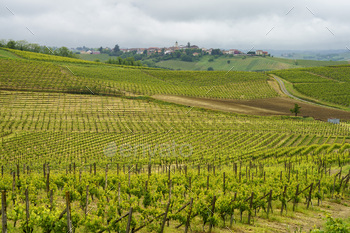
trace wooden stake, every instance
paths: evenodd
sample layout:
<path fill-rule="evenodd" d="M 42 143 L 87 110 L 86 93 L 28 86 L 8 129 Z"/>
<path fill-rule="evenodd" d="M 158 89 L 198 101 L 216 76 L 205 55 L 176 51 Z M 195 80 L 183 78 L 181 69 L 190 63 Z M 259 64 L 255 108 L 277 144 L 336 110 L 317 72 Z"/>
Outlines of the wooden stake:
<path fill-rule="evenodd" d="M 191 214 L 192 210 L 193 199 L 192 197 L 190 203 L 189 212 L 187 218 L 185 229 L 184 233 L 187 233 L 188 231 L 188 230 L 190 223 Z"/>
<path fill-rule="evenodd" d="M 6 191 L 2 191 L 2 207 L 1 211 L 2 215 L 2 233 L 7 233 L 7 213 L 6 208 L 7 210 L 6 201 Z"/>
<path fill-rule="evenodd" d="M 72 233 L 73 231 L 72 223 L 71 220 L 71 216 L 70 201 L 70 196 L 68 190 L 66 193 L 66 201 L 67 217 L 67 231 L 68 233 Z"/>

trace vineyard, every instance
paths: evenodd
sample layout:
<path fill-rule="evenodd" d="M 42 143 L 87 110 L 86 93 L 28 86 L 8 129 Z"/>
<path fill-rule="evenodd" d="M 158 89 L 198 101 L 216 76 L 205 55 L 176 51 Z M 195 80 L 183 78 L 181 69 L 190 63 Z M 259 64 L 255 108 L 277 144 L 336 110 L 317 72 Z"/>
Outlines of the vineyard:
<path fill-rule="evenodd" d="M 313 98 L 333 104 L 348 107 L 350 106 L 350 96 L 349 92 L 350 88 L 350 74 L 349 76 L 350 67 L 345 65 L 341 66 L 320 67 L 300 69 L 293 70 L 273 71 L 272 73 L 277 75 L 282 78 L 292 83 L 294 88 L 300 93 Z"/>
<path fill-rule="evenodd" d="M 191 72 L 142 69 L 131 69 L 101 64 L 53 63 L 35 60 L 0 58 L 0 118 L 1 216 L 0 227 L 11 232 L 250 232 L 288 232 L 287 225 L 294 230 L 302 224 L 308 230 L 315 226 L 302 218 L 312 215 L 318 216 L 333 210 L 334 202 L 346 209 L 349 204 L 350 158 L 350 123 L 331 124 L 311 119 L 280 116 L 265 117 L 221 112 L 163 102 L 145 95 L 162 94 L 207 97 L 229 99 L 249 99 L 274 97 L 278 94 L 267 84 L 268 76 L 262 73 L 244 72 Z M 296 81 L 301 84 L 318 83 L 317 79 L 321 77 L 310 71 L 305 82 L 289 76 L 283 77 L 291 82 Z M 324 84 L 343 82 L 340 78 L 325 78 Z M 300 225 L 296 224 L 295 219 L 300 219 Z"/>
<path fill-rule="evenodd" d="M 214 72 L 192 71 L 172 71 L 150 70 L 129 70 L 125 69 L 123 70 L 113 67 L 102 68 L 97 66 L 93 67 L 75 66 L 71 66 L 71 69 L 77 76 L 90 78 L 95 80 L 99 79 L 107 82 L 111 85 L 117 85 L 120 89 L 137 94 L 150 96 L 156 94 L 175 95 L 197 97 L 217 98 L 222 99 L 251 99 L 275 97 L 278 94 L 268 85 L 267 81 L 269 77 L 263 74 L 248 72 L 231 72 L 229 73 L 221 71 Z"/>

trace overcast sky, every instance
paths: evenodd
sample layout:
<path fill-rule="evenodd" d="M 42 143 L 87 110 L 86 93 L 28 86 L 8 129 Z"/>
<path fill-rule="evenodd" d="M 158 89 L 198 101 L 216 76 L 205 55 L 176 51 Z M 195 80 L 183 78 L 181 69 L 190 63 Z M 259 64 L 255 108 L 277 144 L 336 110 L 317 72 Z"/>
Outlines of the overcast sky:
<path fill-rule="evenodd" d="M 213 1 L 193 0 L 64 0 L 57 1 L 43 0 L 0 0 L 0 39 L 26 40 L 33 43 L 38 43 L 43 45 L 75 47 L 84 45 L 90 47 L 112 47 L 117 43 L 121 48 L 142 47 L 158 47 L 171 46 L 177 41 L 181 44 L 191 43 L 201 47 L 212 48 L 265 49 L 343 49 L 350 48 L 350 0 L 325 1 L 313 0 L 288 1 L 278 0 L 217 0 Z"/>

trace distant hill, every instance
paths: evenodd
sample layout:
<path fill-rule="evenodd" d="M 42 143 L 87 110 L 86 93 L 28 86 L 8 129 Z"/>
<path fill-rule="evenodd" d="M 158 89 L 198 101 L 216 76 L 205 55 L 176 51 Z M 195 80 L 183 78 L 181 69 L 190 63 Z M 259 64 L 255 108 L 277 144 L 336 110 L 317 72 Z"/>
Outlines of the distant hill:
<path fill-rule="evenodd" d="M 296 60 L 280 58 L 270 57 L 256 57 L 244 56 L 228 57 L 222 56 L 217 58 L 210 62 L 209 59 L 214 56 L 204 56 L 197 62 L 187 62 L 176 60 L 161 61 L 155 64 L 157 67 L 178 70 L 207 70 L 210 66 L 215 70 L 230 70 L 234 65 L 234 70 L 241 71 L 267 71 L 284 69 L 308 67 L 323 66 L 335 65 L 350 64 L 346 61 L 326 61 L 304 60 Z"/>
<path fill-rule="evenodd" d="M 188 62 L 179 60 L 170 60 L 155 62 L 151 59 L 143 60 L 142 63 L 161 68 L 176 70 L 208 70 L 209 67 L 211 67 L 215 70 L 230 70 L 234 65 L 234 70 L 241 71 L 268 71 L 284 69 L 310 67 L 334 65 L 350 64 L 346 61 L 327 61 L 305 60 L 298 60 L 282 58 L 272 57 L 267 57 L 235 56 L 236 57 L 221 56 L 217 57 L 208 55 L 201 57 L 199 61 L 192 62 Z M 106 54 L 81 54 L 79 58 L 90 61 L 94 61 L 98 60 L 101 62 L 105 62 L 109 59 L 116 59 L 117 57 L 113 56 L 109 56 Z M 213 61 L 209 61 L 212 57 Z"/>

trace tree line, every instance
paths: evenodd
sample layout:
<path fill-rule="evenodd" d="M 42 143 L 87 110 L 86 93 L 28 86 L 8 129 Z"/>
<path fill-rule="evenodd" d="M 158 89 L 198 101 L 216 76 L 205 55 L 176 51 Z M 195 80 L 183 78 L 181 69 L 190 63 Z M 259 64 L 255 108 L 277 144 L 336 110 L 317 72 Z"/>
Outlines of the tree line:
<path fill-rule="evenodd" d="M 78 56 L 71 51 L 66 47 L 63 47 L 65 46 L 59 48 L 55 47 L 54 48 L 50 48 L 46 46 L 40 45 L 36 43 L 30 43 L 24 40 L 20 40 L 16 41 L 11 39 L 9 40 L 0 40 L 0 47 L 8 48 L 13 49 L 24 51 L 28 51 L 38 53 L 67 57 L 78 58 Z"/>

